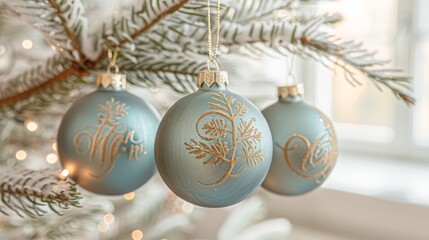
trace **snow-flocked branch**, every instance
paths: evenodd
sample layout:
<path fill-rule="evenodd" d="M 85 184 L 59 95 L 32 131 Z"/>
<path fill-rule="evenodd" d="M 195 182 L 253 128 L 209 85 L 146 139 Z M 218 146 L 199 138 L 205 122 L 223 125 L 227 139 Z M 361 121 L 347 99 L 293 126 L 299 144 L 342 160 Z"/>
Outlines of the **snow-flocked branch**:
<path fill-rule="evenodd" d="M 0 212 L 4 214 L 9 215 L 11 211 L 22 217 L 26 216 L 35 217 L 42 216 L 49 212 L 49 209 L 54 212 L 61 215 L 63 210 L 79 206 L 80 193 L 78 192 L 74 183 L 68 180 L 63 180 L 58 177 L 58 172 L 50 170 L 36 171 L 30 170 L 20 167 L 0 169 L 0 195 L 1 199 L 0 206 Z"/>
<path fill-rule="evenodd" d="M 142 86 L 158 86 L 167 85 L 179 92 L 193 92 L 196 87 L 191 87 L 196 78 L 196 74 L 202 67 L 205 61 L 207 29 L 205 19 L 206 10 L 205 2 L 194 0 L 172 0 L 166 1 L 144 0 L 138 7 L 132 8 L 131 13 L 104 25 L 97 42 L 105 47 L 119 47 L 122 53 L 120 57 L 122 70 L 129 75 L 130 82 Z M 373 54 L 354 42 L 340 41 L 337 37 L 320 31 L 321 26 L 333 21 L 331 17 L 326 16 L 310 21 L 302 20 L 295 25 L 286 20 L 281 21 L 264 15 L 279 10 L 288 10 L 289 2 L 253 0 L 251 1 L 232 1 L 222 6 L 223 15 L 221 48 L 223 53 L 238 53 L 245 56 L 251 54 L 259 56 L 274 50 L 283 54 L 295 53 L 322 63 L 331 69 L 344 69 L 344 79 L 357 86 L 362 77 L 372 80 L 378 86 L 383 85 L 408 104 L 413 104 L 414 100 L 410 94 L 410 78 L 400 71 L 383 67 L 386 63 L 376 59 Z M 54 32 L 59 26 L 52 27 L 59 19 L 63 30 L 60 39 L 47 35 L 54 41 L 65 41 L 62 45 L 66 48 L 71 47 L 80 54 L 72 53 L 73 60 L 52 78 L 49 67 L 39 70 L 38 77 L 46 79 L 40 81 L 36 79 L 33 85 L 27 83 L 32 82 L 34 69 L 12 78 L 0 90 L 0 108 L 3 112 L 7 109 L 18 114 L 46 108 L 53 102 L 58 101 L 71 90 L 57 84 L 55 88 L 51 87 L 56 83 L 69 81 L 71 76 L 86 76 L 95 71 L 103 71 L 107 65 L 105 48 L 95 60 L 76 58 L 88 55 L 82 48 L 75 47 L 73 38 L 66 29 L 72 29 L 76 39 L 82 39 L 83 19 L 80 1 L 74 1 L 72 5 L 64 5 L 60 12 L 61 17 L 52 18 L 50 14 L 57 13 L 54 6 L 63 6 L 64 1 L 56 0 L 54 5 L 50 5 L 52 11 L 46 8 L 54 1 L 31 0 L 39 4 L 28 4 L 27 11 L 26 15 L 34 16 L 42 10 L 48 14 L 38 16 L 39 20 L 50 23 L 43 25 L 42 31 L 48 33 L 50 28 Z M 32 102 L 32 108 L 25 108 L 12 106 L 18 101 L 27 102 L 33 99 L 42 99 L 45 95 L 54 96 L 47 101 Z M 63 55 L 68 59 L 67 50 L 57 53 Z M 189 55 L 196 58 L 179 63 L 181 59 L 190 59 Z M 10 92 L 17 85 L 18 91 Z M 62 91 L 60 96 L 55 93 Z M 18 88 L 22 85 L 27 88 Z"/>

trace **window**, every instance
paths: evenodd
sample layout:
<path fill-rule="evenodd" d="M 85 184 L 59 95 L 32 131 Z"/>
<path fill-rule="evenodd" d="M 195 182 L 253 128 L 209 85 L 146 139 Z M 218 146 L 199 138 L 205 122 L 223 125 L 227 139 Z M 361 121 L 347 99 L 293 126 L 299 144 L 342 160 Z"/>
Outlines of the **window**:
<path fill-rule="evenodd" d="M 339 0 L 331 2 L 323 2 L 319 9 L 324 12 L 337 12 L 343 16 L 343 21 L 335 26 L 337 34 L 346 40 L 350 39 L 364 42 L 367 49 L 379 51 L 376 56 L 380 59 L 386 60 L 393 59 L 391 66 L 400 67 L 413 76 L 415 87 L 416 106 L 410 108 L 398 100 L 386 89 L 382 93 L 368 80 L 362 79 L 362 86 L 354 87 L 342 78 L 341 69 L 333 72 L 320 65 L 314 67 L 313 76 L 307 85 L 315 86 L 314 95 L 315 104 L 321 109 L 332 117 L 336 124 L 337 132 L 341 141 L 341 149 L 346 150 L 382 154 L 388 156 L 405 158 L 429 159 L 429 70 L 426 66 L 429 62 L 429 26 L 426 24 L 429 18 L 424 9 L 429 9 L 429 2 L 421 0 L 412 1 L 384 0 L 375 1 L 369 0 L 356 1 L 352 0 Z"/>
<path fill-rule="evenodd" d="M 413 122 L 413 131 L 415 143 L 421 146 L 429 147 L 429 74 L 429 70 L 427 66 L 429 62 L 429 26 L 427 23 L 429 19 L 427 12 L 429 8 L 429 2 L 421 0 L 417 2 L 415 9 L 417 13 L 415 28 L 415 44 L 413 44 L 415 48 L 413 52 L 415 53 L 414 59 L 415 73 L 415 93 L 418 100 L 415 108 Z"/>

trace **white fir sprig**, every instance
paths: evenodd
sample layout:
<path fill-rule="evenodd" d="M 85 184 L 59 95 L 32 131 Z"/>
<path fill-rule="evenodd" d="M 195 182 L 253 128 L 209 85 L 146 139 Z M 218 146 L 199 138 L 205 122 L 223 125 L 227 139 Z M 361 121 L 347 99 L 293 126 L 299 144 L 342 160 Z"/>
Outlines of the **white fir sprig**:
<path fill-rule="evenodd" d="M 118 47 L 122 53 L 119 58 L 122 68 L 128 75 L 131 83 L 140 86 L 168 86 L 178 92 L 191 92 L 195 90 L 196 73 L 203 68 L 207 51 L 206 42 L 207 31 L 205 15 L 207 9 L 205 2 L 194 0 L 166 1 L 144 0 L 131 9 L 131 13 L 118 19 L 105 19 L 104 29 L 99 29 L 100 38 L 94 41 L 93 46 L 97 48 L 101 42 L 104 50 L 95 58 L 87 59 L 85 54 L 74 39 L 82 39 L 84 26 L 84 10 L 81 1 L 39 0 L 13 1 L 10 4 L 20 3 L 19 7 L 25 9 L 23 16 L 31 17 L 32 21 L 45 22 L 40 29 L 45 33 L 62 29 L 58 39 L 53 36 L 53 40 L 61 43 L 65 49 L 78 50 L 79 54 L 72 53 L 72 59 L 65 50 L 57 54 L 72 61 L 64 65 L 61 61 L 57 64 L 51 61 L 62 57 L 55 57 L 48 60 L 44 67 L 34 68 L 9 79 L 8 83 L 0 87 L 0 112 L 8 111 L 7 117 L 26 113 L 30 114 L 41 111 L 55 102 L 64 102 L 68 92 L 82 83 L 70 86 L 67 82 L 79 83 L 75 77 L 87 76 L 96 71 L 103 71 L 106 67 L 106 48 Z M 337 37 L 321 31 L 322 26 L 337 21 L 334 16 L 324 16 L 317 19 L 300 19 L 297 25 L 290 23 L 287 17 L 283 20 L 264 16 L 268 14 L 290 14 L 288 10 L 291 0 L 281 4 L 277 1 L 252 0 L 224 2 L 221 31 L 221 50 L 223 54 L 234 53 L 244 56 L 260 57 L 273 51 L 283 54 L 295 53 L 322 63 L 331 69 L 344 69 L 344 80 L 357 85 L 361 78 L 370 79 L 377 86 L 384 86 L 391 90 L 397 97 L 409 104 L 413 104 L 414 100 L 410 93 L 410 77 L 395 69 L 385 68 L 386 62 L 377 60 L 374 55 L 361 46 L 352 42 L 340 41 Z M 27 103 L 16 106 L 16 102 Z"/>
<path fill-rule="evenodd" d="M 63 215 L 59 216 L 52 212 L 48 213 L 42 217 L 34 218 L 22 218 L 16 215 L 4 216 L 0 216 L 0 235 L 2 239 L 19 239 L 38 240 L 42 239 L 59 240 L 92 239 L 100 239 L 100 233 L 97 229 L 97 225 L 102 221 L 106 213 L 110 212 L 113 207 L 109 201 L 91 198 L 86 198 L 87 200 L 83 201 L 83 208 L 74 208 L 73 211 L 65 211 Z"/>
<path fill-rule="evenodd" d="M 61 215 L 65 209 L 72 207 L 79 207 L 80 192 L 79 194 L 74 183 L 68 180 L 62 180 L 58 175 L 58 171 L 47 170 L 38 171 L 30 170 L 20 167 L 14 167 L 10 168 L 0 168 L 0 195 L 1 199 L 0 206 L 0 212 L 9 216 L 13 212 L 22 217 L 26 216 L 33 217 L 43 216 L 49 212 L 54 212 Z"/>
<path fill-rule="evenodd" d="M 47 41 L 56 49 L 62 52 L 62 54 L 78 62 L 82 61 L 82 41 L 85 39 L 88 27 L 88 23 L 85 15 L 85 9 L 81 0 L 75 0 L 71 1 L 63 0 L 28 0 L 24 1 L 18 0 L 12 1 L 2 1 L 7 4 L 23 18 L 37 29 L 43 33 Z"/>
<path fill-rule="evenodd" d="M 80 88 L 80 84 L 84 84 L 80 77 L 83 73 L 78 70 L 80 69 L 67 58 L 59 54 L 57 54 L 47 59 L 44 63 L 35 66 L 21 73 L 13 75 L 5 80 L 0 89 L 0 96 L 2 96 L 0 102 L 0 119 L 5 118 L 13 118 L 19 115 L 34 115 L 39 112 L 46 110 L 47 107 L 55 103 L 66 103 L 73 99 L 73 96 L 70 96 L 70 92 Z"/>

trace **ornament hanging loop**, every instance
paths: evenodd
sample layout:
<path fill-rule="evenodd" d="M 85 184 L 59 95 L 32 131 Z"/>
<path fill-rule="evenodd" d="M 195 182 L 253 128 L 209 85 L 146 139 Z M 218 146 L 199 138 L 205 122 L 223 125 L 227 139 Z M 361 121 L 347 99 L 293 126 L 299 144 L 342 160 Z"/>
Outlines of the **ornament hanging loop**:
<path fill-rule="evenodd" d="M 113 53 L 112 49 L 108 49 L 108 53 L 109 63 L 107 70 L 107 73 L 111 73 L 112 68 L 113 69 L 115 74 L 117 74 L 119 72 L 119 68 L 117 64 L 116 63 L 117 58 L 119 50 L 117 49 L 119 48 L 115 48 L 115 50 Z"/>
<path fill-rule="evenodd" d="M 107 73 L 101 73 L 97 74 L 96 81 L 96 86 L 106 88 L 104 89 L 112 88 L 115 90 L 124 90 L 126 87 L 126 75 L 122 74 L 119 74 L 119 67 L 117 64 L 117 59 L 119 51 L 117 47 L 113 52 L 110 48 L 107 51 L 109 62 L 107 69 Z M 113 73 L 111 73 L 112 71 L 113 69 Z"/>
<path fill-rule="evenodd" d="M 289 84 L 294 84 L 296 83 L 296 79 L 294 73 L 293 74 L 294 64 L 294 55 L 293 53 L 286 57 L 287 65 L 287 73 L 286 82 Z"/>
<path fill-rule="evenodd" d="M 216 60 L 214 59 L 211 59 L 207 60 L 207 67 L 209 71 L 212 71 L 211 67 L 211 63 L 214 63 L 216 67 L 216 69 L 219 73 L 220 71 L 220 69 L 218 64 Z"/>
<path fill-rule="evenodd" d="M 197 85 L 201 88 L 205 85 L 210 88 L 213 84 L 217 84 L 220 87 L 228 84 L 228 75 L 226 71 L 220 71 L 219 65 L 216 60 L 218 53 L 220 41 L 220 29 L 221 7 L 221 0 L 217 0 L 217 15 L 216 22 L 217 26 L 215 43 L 213 45 L 212 36 L 211 11 L 211 0 L 207 0 L 208 13 L 207 16 L 207 28 L 208 37 L 207 35 L 208 45 L 208 55 L 209 59 L 207 61 L 207 71 L 202 71 L 198 73 L 198 81 Z M 213 63 L 216 69 L 212 70 Z"/>
<path fill-rule="evenodd" d="M 207 0 L 208 14 L 207 13 L 208 40 L 208 47 L 209 59 L 207 63 L 208 67 L 208 70 L 210 70 L 210 62 L 215 63 L 216 67 L 219 72 L 219 67 L 216 61 L 216 56 L 217 58 L 219 48 L 220 40 L 220 28 L 221 6 L 221 2 L 222 1 L 218 0 L 217 5 L 217 15 L 216 22 L 217 26 L 216 37 L 216 41 L 213 48 L 212 34 L 211 17 L 211 5 L 210 1 L 212 0 Z"/>
<path fill-rule="evenodd" d="M 295 56 L 293 52 L 292 51 L 286 59 L 287 65 L 287 75 L 286 80 L 287 84 L 297 84 L 297 82 L 294 73 L 293 74 L 294 66 Z M 291 3 L 291 10 L 290 23 L 296 26 L 297 24 L 297 9 L 299 5 L 299 0 L 293 0 Z"/>

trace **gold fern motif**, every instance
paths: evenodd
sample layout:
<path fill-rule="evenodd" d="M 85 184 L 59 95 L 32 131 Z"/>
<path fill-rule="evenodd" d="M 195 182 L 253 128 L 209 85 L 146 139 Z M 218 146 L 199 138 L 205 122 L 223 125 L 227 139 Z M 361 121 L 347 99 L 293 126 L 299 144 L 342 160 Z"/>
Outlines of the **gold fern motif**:
<path fill-rule="evenodd" d="M 127 125 L 119 122 L 128 114 L 128 108 L 125 103 L 118 102 L 113 98 L 110 99 L 103 104 L 98 105 L 98 125 L 89 127 L 75 135 L 74 140 L 74 145 L 78 154 L 83 155 L 89 155 L 89 161 L 93 161 L 98 154 L 99 157 L 97 167 L 104 170 L 99 174 L 91 173 L 89 174 L 95 178 L 100 178 L 104 176 L 113 169 L 115 158 L 128 151 L 128 160 L 134 159 L 136 160 L 140 160 L 140 156 L 143 152 L 142 139 L 135 140 L 135 130 L 127 131 Z M 131 143 L 128 149 L 122 144 L 127 144 Z"/>
<path fill-rule="evenodd" d="M 335 133 L 328 119 L 323 114 L 319 114 L 326 128 L 326 131 L 319 135 L 312 143 L 305 136 L 298 134 L 293 134 L 286 142 L 284 147 L 276 142 L 277 146 L 282 149 L 285 161 L 290 170 L 296 175 L 300 177 L 315 179 L 316 184 L 321 184 L 328 176 L 335 164 L 338 153 L 337 142 Z M 297 161 L 289 155 L 298 150 L 299 150 L 300 146 L 297 141 L 301 141 L 305 149 L 305 154 Z"/>
<path fill-rule="evenodd" d="M 185 148 L 190 155 L 194 155 L 194 159 L 203 160 L 202 165 L 209 165 L 218 166 L 226 163 L 228 167 L 222 177 L 213 181 L 207 183 L 202 181 L 200 175 L 194 178 L 201 184 L 209 186 L 215 186 L 224 182 L 229 178 L 237 178 L 245 171 L 247 166 L 254 167 L 264 160 L 264 153 L 258 145 L 262 138 L 262 134 L 254 125 L 255 117 L 247 121 L 242 118 L 248 113 L 248 109 L 243 103 L 239 102 L 233 97 L 227 97 L 224 93 L 213 93 L 212 102 L 207 103 L 211 109 L 200 116 L 195 125 L 196 132 L 200 139 L 199 141 L 192 139 L 188 142 L 185 142 Z M 236 166 L 241 161 L 246 161 L 241 170 L 237 170 Z M 242 150 L 243 154 L 237 157 L 238 148 Z M 211 118 L 211 120 L 202 122 L 207 118 Z"/>

